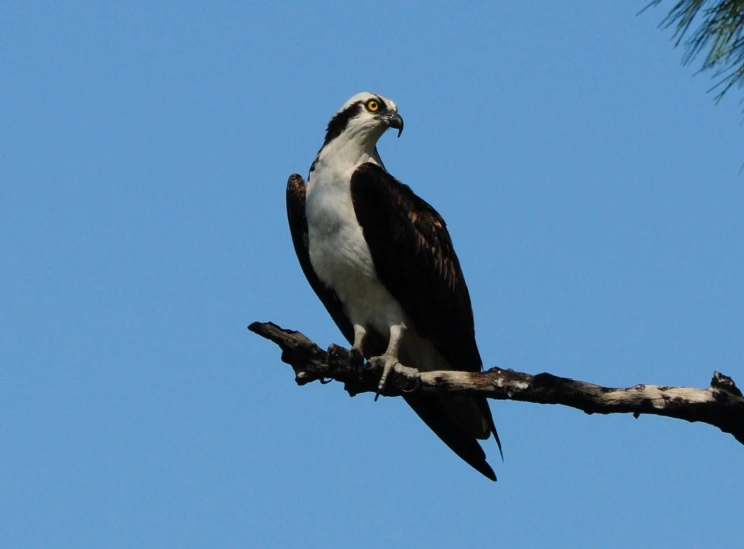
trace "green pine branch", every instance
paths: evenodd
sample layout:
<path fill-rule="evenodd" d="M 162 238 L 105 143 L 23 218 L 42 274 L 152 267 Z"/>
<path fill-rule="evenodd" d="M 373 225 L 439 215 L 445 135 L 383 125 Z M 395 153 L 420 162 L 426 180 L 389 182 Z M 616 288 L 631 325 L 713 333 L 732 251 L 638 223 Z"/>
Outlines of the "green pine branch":
<path fill-rule="evenodd" d="M 679 0 L 659 25 L 664 28 L 674 28 L 673 37 L 676 41 L 675 46 L 683 45 L 685 52 L 682 59 L 684 64 L 689 64 L 703 52 L 705 57 L 700 71 L 712 71 L 716 83 L 710 90 L 717 90 L 716 101 L 720 100 L 734 85 L 741 87 L 744 83 L 744 0 Z M 643 9 L 660 4 L 662 0 L 653 0 Z"/>

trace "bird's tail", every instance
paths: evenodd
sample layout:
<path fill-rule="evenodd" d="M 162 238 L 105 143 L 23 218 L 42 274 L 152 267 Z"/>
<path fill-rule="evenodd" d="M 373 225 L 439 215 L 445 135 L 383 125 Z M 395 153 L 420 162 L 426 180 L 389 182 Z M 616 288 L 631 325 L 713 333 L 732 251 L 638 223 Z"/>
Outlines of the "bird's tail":
<path fill-rule="evenodd" d="M 486 398 L 457 395 L 423 396 L 416 398 L 406 398 L 409 404 L 437 435 L 462 458 L 487 477 L 495 479 L 495 475 L 485 459 L 485 454 L 476 440 L 486 440 L 493 434 L 503 459 L 501 444 Z M 401 359 L 404 364 L 415 367 L 421 371 L 452 370 L 451 366 L 430 342 L 418 339 L 401 349 Z"/>

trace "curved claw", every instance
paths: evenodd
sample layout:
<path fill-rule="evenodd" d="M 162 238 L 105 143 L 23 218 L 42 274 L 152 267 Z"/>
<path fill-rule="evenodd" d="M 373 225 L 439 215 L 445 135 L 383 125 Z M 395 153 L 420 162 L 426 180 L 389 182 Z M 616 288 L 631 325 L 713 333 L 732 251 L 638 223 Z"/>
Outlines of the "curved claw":
<path fill-rule="evenodd" d="M 377 389 L 374 400 L 376 402 L 378 399 L 387 382 L 388 377 L 391 371 L 394 371 L 395 367 L 400 363 L 394 358 L 385 358 L 385 362 L 383 370 Z"/>
<path fill-rule="evenodd" d="M 380 395 L 382 388 L 381 389 L 378 385 L 378 388 L 375 394 L 374 401 L 374 402 L 378 402 L 377 401 Z"/>
<path fill-rule="evenodd" d="M 319 382 L 324 385 L 329 383 L 334 380 L 331 378 L 321 378 L 320 377 Z"/>
<path fill-rule="evenodd" d="M 418 390 L 422 387 L 422 381 L 420 376 L 415 378 L 415 382 L 412 388 L 408 389 L 404 388 L 401 387 L 401 392 L 406 393 L 410 393 L 414 392 Z"/>
<path fill-rule="evenodd" d="M 352 347 L 349 354 L 350 354 L 349 361 L 355 366 L 360 367 L 364 365 L 364 357 L 362 351 L 356 348 Z"/>

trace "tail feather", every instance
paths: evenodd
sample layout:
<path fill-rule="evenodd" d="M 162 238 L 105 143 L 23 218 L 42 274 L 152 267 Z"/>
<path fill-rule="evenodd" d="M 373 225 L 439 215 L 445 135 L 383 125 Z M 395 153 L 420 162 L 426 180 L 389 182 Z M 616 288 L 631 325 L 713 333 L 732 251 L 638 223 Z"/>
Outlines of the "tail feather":
<path fill-rule="evenodd" d="M 502 446 L 492 415 L 487 399 L 483 398 L 479 399 L 474 399 L 476 403 L 480 409 L 483 416 L 488 423 L 490 432 L 493 434 L 499 450 L 502 461 L 503 462 L 504 458 L 503 453 Z"/>
<path fill-rule="evenodd" d="M 403 397 L 409 405 L 434 433 L 457 455 L 476 470 L 492 481 L 498 480 L 495 473 L 486 460 L 486 455 L 477 439 L 488 439 L 492 432 L 501 451 L 501 445 L 486 398 L 451 395 L 439 395 L 408 394 Z M 427 341 L 410 334 L 401 350 L 400 357 L 403 363 L 423 371 L 429 371 L 439 369 L 452 369 L 436 348 Z M 374 330 L 369 330 L 365 339 L 364 355 L 368 357 L 383 354 L 387 340 Z"/>
<path fill-rule="evenodd" d="M 495 473 L 486 460 L 486 455 L 475 437 L 464 431 L 451 415 L 446 405 L 443 404 L 440 397 L 427 395 L 405 395 L 405 400 L 417 414 L 448 447 L 462 459 L 486 477 L 493 481 L 497 480 Z"/>
<path fill-rule="evenodd" d="M 447 409 L 452 417 L 461 429 L 477 439 L 484 440 L 489 438 L 491 433 L 491 427 L 488 420 L 480 406 L 479 399 L 473 397 L 457 395 L 444 395 L 439 397 L 440 401 Z"/>
<path fill-rule="evenodd" d="M 434 396 L 430 395 L 407 395 L 405 398 L 408 403 L 434 433 L 462 459 L 491 480 L 496 480 L 496 475 L 486 461 L 486 456 L 478 441 L 488 439 L 493 432 L 503 460 L 501 445 L 487 400 L 482 397 L 451 395 Z M 440 353 L 430 342 L 414 336 L 409 338 L 401 351 L 401 358 L 404 363 L 417 368 L 422 371 L 443 370 L 453 369 Z"/>

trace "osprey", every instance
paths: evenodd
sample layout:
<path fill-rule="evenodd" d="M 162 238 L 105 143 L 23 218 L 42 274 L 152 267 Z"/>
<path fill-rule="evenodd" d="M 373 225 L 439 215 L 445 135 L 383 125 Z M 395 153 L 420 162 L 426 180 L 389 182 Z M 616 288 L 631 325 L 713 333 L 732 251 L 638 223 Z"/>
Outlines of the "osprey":
<path fill-rule="evenodd" d="M 375 144 L 388 128 L 397 128 L 399 138 L 405 126 L 394 101 L 365 91 L 350 98 L 329 121 L 324 142 L 310 168 L 307 185 L 299 174 L 290 175 L 286 193 L 288 219 L 294 247 L 306 278 L 347 340 L 352 344 L 352 353 L 361 362 L 365 358 L 384 367 L 378 391 L 383 390 L 387 377 L 400 363 L 422 371 L 443 370 L 482 371 L 482 363 L 475 339 L 472 307 L 464 277 L 445 223 L 435 209 L 386 171 Z M 403 397 L 418 415 L 456 454 L 492 481 L 497 479 L 477 439 L 487 439 L 493 434 L 501 453 L 501 446 L 486 399 L 482 397 L 424 395 L 411 392 Z"/>

